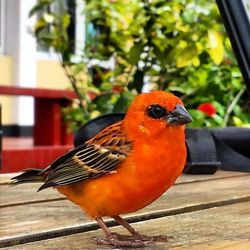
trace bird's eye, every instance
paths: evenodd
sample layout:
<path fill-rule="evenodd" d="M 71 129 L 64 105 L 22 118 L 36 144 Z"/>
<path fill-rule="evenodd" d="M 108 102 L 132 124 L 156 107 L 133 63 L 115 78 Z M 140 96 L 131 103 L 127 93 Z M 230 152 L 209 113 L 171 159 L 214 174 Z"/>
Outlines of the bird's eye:
<path fill-rule="evenodd" d="M 166 110 L 165 108 L 161 106 L 156 104 L 157 105 L 152 105 L 147 108 L 147 114 L 151 117 L 155 119 L 157 119 L 161 118 L 166 115 Z"/>

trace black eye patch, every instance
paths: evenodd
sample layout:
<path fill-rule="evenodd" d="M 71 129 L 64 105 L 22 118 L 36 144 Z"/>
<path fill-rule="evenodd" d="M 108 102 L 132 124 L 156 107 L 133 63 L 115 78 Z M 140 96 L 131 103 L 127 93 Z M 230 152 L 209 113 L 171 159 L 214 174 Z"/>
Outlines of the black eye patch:
<path fill-rule="evenodd" d="M 150 105 L 147 109 L 146 111 L 148 115 L 149 116 L 155 119 L 159 119 L 165 116 L 167 112 L 165 108 L 157 104 L 153 105 Z"/>

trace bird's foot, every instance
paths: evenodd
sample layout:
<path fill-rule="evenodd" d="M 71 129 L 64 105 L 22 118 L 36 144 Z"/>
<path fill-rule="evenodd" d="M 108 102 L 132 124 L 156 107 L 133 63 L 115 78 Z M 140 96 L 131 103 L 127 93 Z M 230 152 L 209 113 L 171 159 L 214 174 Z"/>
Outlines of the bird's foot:
<path fill-rule="evenodd" d="M 95 238 L 95 239 L 98 244 L 111 245 L 117 247 L 133 247 L 137 248 L 144 247 L 152 245 L 156 242 L 167 242 L 171 239 L 172 240 L 175 238 L 171 236 L 160 235 L 154 236 L 149 236 L 141 234 L 137 232 L 133 235 L 122 235 L 117 233 L 113 233 L 105 239 Z"/>
<path fill-rule="evenodd" d="M 117 247 L 130 247 L 139 248 L 149 246 L 153 244 L 153 241 L 149 241 L 145 239 L 142 239 L 136 238 L 133 236 L 123 235 L 115 233 L 110 234 L 112 235 L 106 237 L 106 239 L 95 238 L 97 244 L 111 245 Z"/>

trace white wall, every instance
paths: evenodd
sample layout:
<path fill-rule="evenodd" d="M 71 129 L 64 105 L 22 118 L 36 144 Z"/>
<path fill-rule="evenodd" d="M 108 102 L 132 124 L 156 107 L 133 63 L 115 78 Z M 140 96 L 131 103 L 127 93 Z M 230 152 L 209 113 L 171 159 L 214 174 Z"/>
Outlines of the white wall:
<path fill-rule="evenodd" d="M 28 14 L 31 8 L 36 2 L 36 0 L 23 1 L 21 0 L 7 0 L 4 5 L 5 9 L 5 20 L 4 53 L 12 57 L 13 63 L 13 85 L 17 86 L 30 87 L 36 87 L 36 43 L 35 38 L 31 34 L 29 30 L 33 27 L 34 23 L 34 18 L 28 18 Z M 21 125 L 31 125 L 34 123 L 33 98 L 29 97 L 20 97 L 15 99 L 12 109 L 12 122 Z"/>

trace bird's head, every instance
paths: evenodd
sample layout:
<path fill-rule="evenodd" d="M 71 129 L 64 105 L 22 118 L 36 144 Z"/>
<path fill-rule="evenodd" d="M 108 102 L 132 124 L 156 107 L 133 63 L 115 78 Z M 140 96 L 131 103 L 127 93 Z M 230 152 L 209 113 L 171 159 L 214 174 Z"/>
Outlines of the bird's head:
<path fill-rule="evenodd" d="M 183 102 L 179 98 L 172 94 L 162 91 L 153 91 L 153 92 L 141 94 L 137 96 L 129 108 L 124 120 L 124 124 L 125 130 L 129 133 L 128 136 L 134 139 L 136 135 L 137 136 L 142 136 L 149 137 L 153 136 L 160 135 L 165 131 L 175 130 L 175 131 L 184 129 L 184 125 L 192 121 L 192 117 L 189 114 L 184 107 Z"/>

